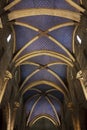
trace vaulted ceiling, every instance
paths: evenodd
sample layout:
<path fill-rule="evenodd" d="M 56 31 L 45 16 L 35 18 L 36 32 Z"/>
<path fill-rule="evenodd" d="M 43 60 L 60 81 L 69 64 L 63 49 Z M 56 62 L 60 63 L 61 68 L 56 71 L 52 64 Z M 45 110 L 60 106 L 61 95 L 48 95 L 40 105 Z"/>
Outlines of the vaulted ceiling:
<path fill-rule="evenodd" d="M 25 110 L 26 116 L 26 126 L 33 126 L 39 119 L 45 118 L 49 120 L 56 126 L 60 126 L 62 117 L 63 117 L 64 107 L 65 102 L 67 104 L 71 102 L 71 97 L 69 85 L 68 80 L 68 68 L 74 69 L 75 63 L 79 59 L 76 59 L 75 52 L 76 52 L 75 47 L 75 37 L 80 47 L 82 41 L 79 36 L 80 35 L 75 35 L 79 24 L 81 15 L 85 10 L 81 7 L 82 1 L 80 0 L 23 0 L 8 0 L 9 4 L 3 9 L 8 12 L 7 13 L 4 19 L 2 16 L 2 20 L 0 26 L 2 29 L 4 25 L 2 21 L 7 17 L 9 18 L 5 19 L 10 22 L 10 29 L 7 28 L 6 40 L 7 44 L 12 44 L 11 50 L 9 47 L 9 52 L 13 55 L 10 58 L 10 64 L 9 68 L 12 72 L 16 78 L 15 79 L 17 84 L 16 88 L 17 92 L 16 98 L 19 94 L 20 95 Z M 7 56 L 8 58 L 8 53 Z M 7 74 L 10 72 L 6 73 Z"/>

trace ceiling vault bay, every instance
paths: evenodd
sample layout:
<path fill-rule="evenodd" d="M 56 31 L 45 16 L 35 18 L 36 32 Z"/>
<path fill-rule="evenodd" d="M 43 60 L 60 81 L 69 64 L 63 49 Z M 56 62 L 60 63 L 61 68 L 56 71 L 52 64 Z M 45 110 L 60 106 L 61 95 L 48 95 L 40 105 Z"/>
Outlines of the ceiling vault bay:
<path fill-rule="evenodd" d="M 86 44 L 84 39 L 86 34 L 86 20 L 87 11 L 86 13 L 87 3 L 85 0 L 41 0 L 5 0 L 0 0 L 0 37 L 1 41 L 0 46 L 0 105 L 0 112 L 2 115 L 0 121 L 2 121 L 1 126 L 3 130 L 26 130 L 35 128 L 40 129 L 40 126 L 43 125 L 43 129 L 51 129 L 53 124 L 53 129 L 66 130 L 86 130 L 85 122 L 85 118 L 87 106 L 86 77 L 87 77 L 86 56 Z M 42 121 L 41 125 L 37 127 L 37 124 Z M 83 23 L 80 21 L 85 21 Z"/>

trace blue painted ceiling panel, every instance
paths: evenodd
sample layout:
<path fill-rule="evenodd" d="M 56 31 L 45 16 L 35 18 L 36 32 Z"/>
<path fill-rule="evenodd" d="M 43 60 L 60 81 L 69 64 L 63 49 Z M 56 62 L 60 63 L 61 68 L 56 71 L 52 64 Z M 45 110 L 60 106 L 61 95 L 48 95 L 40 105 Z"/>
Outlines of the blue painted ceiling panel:
<path fill-rule="evenodd" d="M 76 22 L 73 21 L 66 18 L 63 18 L 46 15 L 42 15 L 38 16 L 29 16 L 22 18 L 17 19 L 16 22 L 22 23 L 23 24 L 21 26 L 17 25 L 13 25 L 16 33 L 16 53 L 18 52 L 19 53 L 16 60 L 16 64 L 20 63 L 19 66 L 21 66 L 20 71 L 21 83 L 25 82 L 23 86 L 21 87 L 26 90 L 26 86 L 32 86 L 34 87 L 30 90 L 28 89 L 25 93 L 23 97 L 24 105 L 25 103 L 25 108 L 29 122 L 34 118 L 39 115 L 42 114 L 47 114 L 51 116 L 56 120 L 58 120 L 56 116 L 55 111 L 56 109 L 57 115 L 61 115 L 61 110 L 62 112 L 61 105 L 59 104 L 63 104 L 64 98 L 64 94 L 56 89 L 54 89 L 52 85 L 47 84 L 46 80 L 47 81 L 48 81 L 55 86 L 55 84 L 61 88 L 61 90 L 66 91 L 68 90 L 67 77 L 67 68 L 65 64 L 66 63 L 69 65 L 71 65 L 73 61 L 72 48 L 72 41 L 73 33 L 75 26 Z M 26 9 L 43 8 L 60 9 L 64 9 L 71 10 L 75 12 L 78 12 L 75 8 L 71 6 L 64 0 L 22 0 L 22 1 L 12 8 L 11 11 L 15 10 Z M 59 29 L 57 28 L 50 31 L 54 26 L 59 25 L 63 23 L 67 23 L 68 22 L 73 22 L 72 26 L 70 25 L 66 27 L 63 26 L 63 27 Z M 37 36 L 38 34 L 38 38 L 34 41 L 30 41 Z M 79 0 L 75 0 L 73 1 L 79 4 Z M 60 42 L 59 46 L 55 44 L 55 43 L 59 44 L 58 42 Z M 39 83 L 43 80 L 45 81 L 40 84 Z M 26 47 L 27 43 L 31 44 Z M 58 99 L 60 103 L 59 103 L 55 100 Z M 28 28 L 23 25 L 24 24 L 29 27 Z M 23 49 L 21 52 L 19 50 Z M 34 55 L 35 52 L 37 56 Z M 22 64 L 26 64 L 27 65 L 21 65 Z M 28 78 L 27 80 L 28 76 L 30 76 L 29 79 Z M 33 85 L 36 81 L 36 84 Z M 38 70 L 38 72 L 35 71 Z M 37 31 L 34 30 L 36 29 Z M 22 48 L 25 47 L 24 49 Z M 36 66 L 34 65 L 37 64 Z M 59 80 L 58 78 L 59 75 Z M 38 86 L 37 83 L 39 84 Z M 53 89 L 52 91 L 50 90 Z"/>

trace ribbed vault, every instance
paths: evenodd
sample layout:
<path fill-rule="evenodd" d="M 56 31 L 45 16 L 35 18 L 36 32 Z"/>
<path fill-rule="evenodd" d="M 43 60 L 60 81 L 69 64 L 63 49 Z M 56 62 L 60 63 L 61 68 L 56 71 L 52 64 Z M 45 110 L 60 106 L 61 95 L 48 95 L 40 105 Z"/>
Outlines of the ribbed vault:
<path fill-rule="evenodd" d="M 69 40 L 69 36 L 65 38 L 63 38 L 65 34 L 63 34 L 62 30 L 67 30 L 67 28 L 70 32 L 70 37 L 74 37 L 72 35 L 73 30 L 77 23 L 76 22 L 79 22 L 80 18 L 80 14 L 75 12 L 73 12 L 73 7 L 71 11 L 60 9 L 56 7 L 52 7 L 49 9 L 45 9 L 49 8 L 50 4 L 48 0 L 46 1 L 40 1 L 38 0 L 35 4 L 35 1 L 33 1 L 29 4 L 27 3 L 31 2 L 29 0 L 25 2 L 30 6 L 33 4 L 34 8 L 29 7 L 27 7 L 31 9 L 17 10 L 22 5 L 23 9 L 26 6 L 23 6 L 24 1 L 20 1 L 19 4 L 11 9 L 11 13 L 8 14 L 8 18 L 10 22 L 11 20 L 15 19 L 17 21 L 13 22 L 16 33 L 17 38 L 15 48 L 17 45 L 16 52 L 17 52 L 13 58 L 12 62 L 14 63 L 15 67 L 21 67 L 20 70 L 21 75 L 20 76 L 21 79 L 25 81 L 19 86 L 19 93 L 21 92 L 24 98 L 28 93 L 30 94 L 31 90 L 36 91 L 36 95 L 35 95 L 28 99 L 28 96 L 27 98 L 27 102 L 25 105 L 26 110 L 30 112 L 27 112 L 28 116 L 27 123 L 32 124 L 37 120 L 42 117 L 45 117 L 51 120 L 54 124 L 59 125 L 60 125 L 60 122 L 59 115 L 62 116 L 58 110 L 58 109 L 62 110 L 62 104 L 60 107 L 60 103 L 56 103 L 56 106 L 52 103 L 51 99 L 55 102 L 56 102 L 55 97 L 56 99 L 55 95 L 51 94 L 49 96 L 49 92 L 53 90 L 50 90 L 53 88 L 62 96 L 62 100 L 64 97 L 69 97 L 69 91 L 61 76 L 63 67 L 64 68 L 68 68 L 64 66 L 69 66 L 73 67 L 74 65 L 75 59 L 72 53 L 73 49 L 68 46 L 72 46 L 72 42 Z M 53 26 L 52 24 L 49 28 L 49 24 L 51 23 L 55 17 L 55 19 L 59 17 L 59 18 L 62 23 L 57 23 L 58 20 L 55 20 Z M 41 19 L 39 20 L 36 27 L 35 25 L 35 21 L 37 15 L 37 19 Z M 45 86 L 50 86 L 49 90 L 46 90 L 43 92 Z M 44 28 L 44 26 L 48 26 L 43 29 L 39 27 L 41 23 Z M 37 88 L 38 86 L 42 86 L 42 90 L 38 90 Z M 67 6 L 69 4 L 65 1 L 61 3 L 64 4 L 64 2 Z M 60 71 L 58 75 L 58 72 L 58 66 L 60 66 Z M 34 21 L 30 22 L 29 22 L 30 17 Z M 39 8 L 34 9 L 36 5 L 37 4 Z M 58 4 L 56 1 L 54 2 L 51 0 L 54 4 Z M 66 41 L 70 43 L 62 43 L 66 40 Z M 28 106 L 31 106 L 32 103 L 32 106 L 30 110 Z M 43 112 L 46 108 L 47 106 L 47 111 Z M 62 33 L 61 37 L 59 33 L 60 32 Z M 19 45 L 20 43 L 21 47 L 19 49 Z M 49 18 L 50 19 L 50 23 L 48 22 Z M 45 5 L 43 4 L 46 4 L 45 8 L 43 8 Z M 63 78 L 65 78 L 65 75 L 63 75 Z M 42 91 L 39 94 L 38 91 Z M 59 100 L 58 98 L 59 102 L 61 102 L 60 98 Z M 75 22 L 74 22 L 70 20 L 74 20 Z M 37 61 L 40 59 L 40 62 Z M 35 59 L 35 61 L 33 60 L 31 59 Z M 16 32 L 21 31 L 18 33 Z M 52 59 L 52 61 L 49 60 Z M 53 67 L 53 69 L 50 68 Z M 28 23 L 27 21 L 28 18 Z M 46 20 L 47 22 L 44 21 Z M 59 41 L 58 39 L 59 36 Z M 36 88 L 34 89 L 31 88 Z M 33 101 L 34 98 L 34 103 Z M 55 115 L 54 117 L 52 116 Z"/>
<path fill-rule="evenodd" d="M 17 88 L 17 93 L 16 98 L 20 96 L 23 104 L 26 115 L 26 126 L 31 126 L 40 119 L 45 118 L 51 121 L 54 125 L 58 127 L 61 125 L 63 116 L 64 102 L 66 101 L 67 105 L 71 101 L 70 97 L 71 97 L 67 80 L 67 69 L 69 66 L 72 70 L 75 65 L 76 59 L 75 54 L 75 45 L 74 41 L 75 33 L 78 27 L 78 23 L 80 22 L 81 14 L 85 11 L 80 5 L 82 1 L 80 0 L 24 0 L 14 0 L 16 1 L 9 0 L 9 4 L 3 9 L 6 11 L 11 10 L 7 14 L 8 19 L 8 23 L 10 23 L 12 27 L 12 31 L 14 36 L 13 51 L 13 56 L 10 62 L 13 67 L 12 71 L 19 69 L 19 75 L 20 75 Z M 7 39 L 8 44 L 13 36 L 10 33 Z M 0 19 L 0 28 L 3 28 L 2 19 Z"/>

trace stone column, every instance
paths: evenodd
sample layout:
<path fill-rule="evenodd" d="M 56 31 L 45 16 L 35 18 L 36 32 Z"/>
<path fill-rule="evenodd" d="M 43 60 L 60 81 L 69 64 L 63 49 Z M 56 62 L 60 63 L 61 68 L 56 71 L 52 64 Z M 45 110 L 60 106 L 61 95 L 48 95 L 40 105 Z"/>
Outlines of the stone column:
<path fill-rule="evenodd" d="M 20 105 L 19 102 L 15 102 L 15 104 L 13 105 L 15 105 L 12 111 L 12 112 L 11 125 L 10 130 L 14 130 L 15 121 L 17 109 L 18 109 Z"/>
<path fill-rule="evenodd" d="M 7 84 L 10 78 L 11 80 L 12 78 L 12 74 L 7 70 L 5 74 L 4 82 L 2 86 L 2 89 L 0 91 L 0 104 L 2 101 L 2 99 L 4 95 L 7 85 Z"/>
<path fill-rule="evenodd" d="M 72 103 L 69 103 L 68 106 L 68 108 L 70 112 L 73 124 L 73 126 L 74 130 L 81 130 L 80 123 L 79 115 L 79 111 L 77 107 L 74 107 Z"/>

